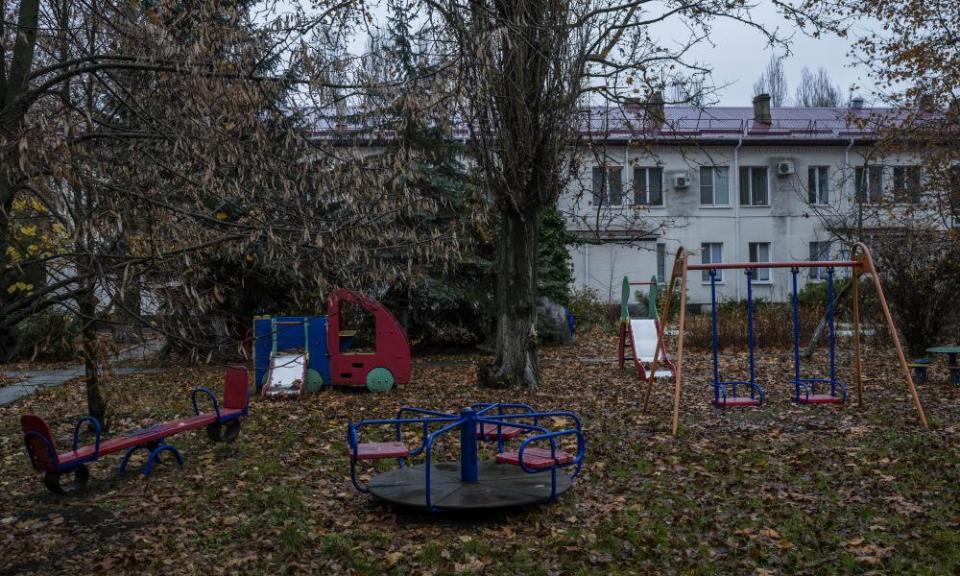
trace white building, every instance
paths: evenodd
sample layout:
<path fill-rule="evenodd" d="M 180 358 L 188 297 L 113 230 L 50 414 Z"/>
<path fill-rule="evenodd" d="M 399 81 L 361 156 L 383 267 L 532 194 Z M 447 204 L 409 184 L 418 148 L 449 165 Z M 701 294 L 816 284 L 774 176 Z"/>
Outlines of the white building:
<path fill-rule="evenodd" d="M 785 261 L 842 259 L 847 251 L 835 232 L 858 220 L 873 227 L 891 201 L 908 204 L 919 201 L 920 177 L 917 158 L 873 158 L 877 118 L 890 117 L 890 110 L 865 108 L 856 99 L 850 108 L 770 108 L 768 95 L 755 98 L 753 107 L 715 107 L 702 110 L 653 102 L 589 111 L 589 144 L 579 152 L 577 170 L 559 204 L 568 218 L 569 229 L 585 242 L 571 249 L 576 287 L 594 288 L 601 299 L 617 300 L 623 276 L 641 280 L 669 275 L 677 247 L 684 246 L 695 262 Z M 783 301 L 791 295 L 790 269 L 759 270 L 754 281 L 754 297 Z M 746 278 L 741 270 L 725 270 L 717 283 L 720 299 L 745 298 Z M 709 277 L 693 271 L 688 278 L 688 300 L 693 303 L 710 302 Z M 825 278 L 824 269 L 800 274 L 800 285 Z"/>

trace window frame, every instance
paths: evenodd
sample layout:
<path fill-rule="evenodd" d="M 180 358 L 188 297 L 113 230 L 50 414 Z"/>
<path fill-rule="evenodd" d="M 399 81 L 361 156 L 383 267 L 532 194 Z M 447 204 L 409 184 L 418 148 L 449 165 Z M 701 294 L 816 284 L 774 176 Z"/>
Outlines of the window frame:
<path fill-rule="evenodd" d="M 701 166 L 699 172 L 700 204 L 703 207 L 730 207 L 730 167 L 722 165 L 712 165 L 708 166 Z M 718 172 L 721 170 L 726 171 L 726 194 L 727 198 L 726 202 L 717 202 L 718 180 Z M 704 192 L 705 184 L 704 171 L 709 171 L 709 185 L 711 202 L 707 203 L 704 202 Z"/>
<path fill-rule="evenodd" d="M 738 198 L 740 206 L 749 207 L 771 207 L 770 201 L 771 199 L 770 171 L 769 166 L 757 165 L 739 166 L 738 183 Z M 756 203 L 756 192 L 754 189 L 754 171 L 763 171 L 764 177 L 765 199 L 765 203 Z M 744 204 L 744 195 L 745 191 L 747 196 L 747 202 Z M 743 189 L 746 184 L 746 190 Z"/>
<path fill-rule="evenodd" d="M 719 264 L 723 263 L 723 242 L 701 242 L 701 264 Z M 710 278 L 709 270 L 701 270 L 701 282 L 704 284 L 710 284 Z M 716 271 L 717 273 L 717 284 L 723 283 L 724 279 L 724 270 L 720 269 Z M 714 247 L 719 247 L 719 258 L 715 263 L 713 260 L 712 251 Z"/>
<path fill-rule="evenodd" d="M 623 166 L 617 165 L 593 165 L 591 172 L 591 196 L 594 207 L 603 208 L 622 208 L 624 204 L 623 185 Z M 610 182 L 617 182 L 619 191 L 619 202 L 615 203 L 609 201 L 611 188 Z M 598 169 L 603 172 L 603 183 L 599 192 L 596 190 L 597 176 Z M 611 173 L 615 171 L 619 174 L 617 179 L 611 178 Z"/>
<path fill-rule="evenodd" d="M 770 263 L 772 258 L 772 242 L 748 242 L 748 259 L 750 262 L 763 263 Z M 772 284 L 772 275 L 771 268 L 755 268 L 756 273 L 752 282 L 755 284 Z M 759 247 L 766 247 L 766 260 L 759 260 Z"/>
<path fill-rule="evenodd" d="M 859 203 L 870 204 L 879 204 L 883 202 L 883 186 L 884 174 L 883 165 L 877 164 L 855 166 L 854 182 L 855 188 L 855 201 Z M 876 187 L 871 184 L 874 180 L 873 175 L 876 175 Z"/>
<path fill-rule="evenodd" d="M 660 207 L 664 207 L 664 171 L 662 166 L 633 166 L 633 205 L 637 206 Z M 659 172 L 659 203 L 654 203 L 650 202 L 650 192 L 651 172 Z M 637 202 L 640 192 L 638 184 L 642 181 L 644 186 L 645 202 Z M 643 179 L 639 180 L 638 175 L 643 173 Z"/>
<path fill-rule="evenodd" d="M 892 167 L 891 181 L 893 201 L 900 204 L 919 204 L 922 191 L 922 177 L 921 166 L 917 165 L 897 165 Z"/>
<path fill-rule="evenodd" d="M 808 243 L 809 256 L 811 261 L 827 261 L 831 260 L 830 254 L 832 246 L 832 242 L 828 240 L 813 240 Z M 811 267 L 808 271 L 808 281 L 813 282 L 822 282 L 827 280 L 826 268 L 822 267 Z M 815 254 L 813 248 L 815 244 L 820 247 Z"/>
<path fill-rule="evenodd" d="M 656 243 L 656 260 L 657 280 L 658 284 L 666 284 L 666 243 Z"/>
<path fill-rule="evenodd" d="M 808 204 L 818 206 L 825 206 L 830 204 L 830 184 L 829 180 L 830 166 L 826 165 L 812 165 L 808 167 Z M 822 188 L 821 184 L 826 184 L 826 189 Z M 815 188 L 810 185 L 816 183 Z"/>

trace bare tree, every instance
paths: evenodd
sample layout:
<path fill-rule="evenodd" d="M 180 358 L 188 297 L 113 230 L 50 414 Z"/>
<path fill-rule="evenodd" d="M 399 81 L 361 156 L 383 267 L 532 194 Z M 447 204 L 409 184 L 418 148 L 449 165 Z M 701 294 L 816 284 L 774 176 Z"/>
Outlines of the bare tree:
<path fill-rule="evenodd" d="M 766 93 L 771 96 L 772 105 L 779 107 L 784 105 L 786 101 L 788 89 L 788 85 L 783 64 L 784 57 L 772 53 L 765 70 L 754 84 L 754 95 Z"/>
<path fill-rule="evenodd" d="M 795 106 L 808 108 L 813 107 L 840 107 L 843 99 L 843 90 L 839 85 L 835 85 L 830 78 L 825 68 L 821 67 L 815 73 L 805 66 L 801 70 L 801 79 L 795 93 Z"/>
<path fill-rule="evenodd" d="M 434 49 L 446 53 L 446 59 L 461 71 L 464 113 L 472 132 L 473 157 L 499 212 L 501 229 L 498 248 L 497 341 L 493 363 L 479 367 L 480 382 L 496 386 L 535 386 L 539 380 L 535 329 L 536 265 L 536 223 L 543 207 L 555 202 L 574 166 L 577 154 L 570 154 L 578 140 L 581 118 L 577 105 L 592 98 L 617 102 L 663 91 L 666 72 L 672 67 L 696 71 L 704 68 L 688 60 L 690 48 L 708 36 L 711 23 L 720 18 L 732 19 L 759 30 L 764 29 L 751 19 L 750 6 L 711 0 L 678 3 L 550 0 L 504 2 L 499 0 L 423 0 L 428 16 L 443 24 Z M 690 36 L 678 44 L 661 44 L 654 38 L 657 25 L 669 20 L 676 20 L 690 29 Z M 789 17 L 810 23 L 792 4 L 776 2 Z M 652 115 L 644 119 L 653 128 L 657 119 Z M 780 40 L 771 33 L 767 36 L 773 42 Z"/>

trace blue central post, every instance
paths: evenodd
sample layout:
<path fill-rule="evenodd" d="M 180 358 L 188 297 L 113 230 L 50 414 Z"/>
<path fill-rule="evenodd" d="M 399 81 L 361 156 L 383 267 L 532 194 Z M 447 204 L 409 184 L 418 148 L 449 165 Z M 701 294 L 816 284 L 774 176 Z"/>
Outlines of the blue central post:
<path fill-rule="evenodd" d="M 711 295 L 711 313 L 712 335 L 714 385 L 715 391 L 715 402 L 719 402 L 720 398 L 720 382 L 718 352 L 717 315 L 717 303 L 716 288 L 717 270 L 712 268 L 709 271 Z"/>
<path fill-rule="evenodd" d="M 755 365 L 754 350 L 755 346 L 754 337 L 753 302 L 752 289 L 753 269 L 746 269 L 745 272 L 747 280 L 747 311 L 748 333 L 749 367 L 749 386 L 751 399 L 754 398 L 755 384 Z M 736 397 L 736 390 L 734 394 Z"/>
<path fill-rule="evenodd" d="M 475 410 L 467 408 L 460 411 L 461 426 L 460 424 L 461 454 L 461 480 L 464 482 L 478 482 L 478 457 L 477 434 L 477 414 Z"/>

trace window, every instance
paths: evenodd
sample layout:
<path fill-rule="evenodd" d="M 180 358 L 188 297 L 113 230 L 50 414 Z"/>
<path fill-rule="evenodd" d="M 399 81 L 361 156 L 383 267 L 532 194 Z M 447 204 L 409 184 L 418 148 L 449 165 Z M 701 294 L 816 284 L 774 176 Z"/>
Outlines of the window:
<path fill-rule="evenodd" d="M 729 205 L 729 167 L 700 167 L 700 186 L 701 204 L 709 206 L 718 206 Z"/>
<path fill-rule="evenodd" d="M 662 243 L 656 244 L 657 280 L 658 283 L 662 284 L 666 283 L 666 246 Z"/>
<path fill-rule="evenodd" d="M 809 257 L 811 261 L 826 261 L 830 260 L 830 242 L 826 241 L 812 241 L 809 245 Z M 810 268 L 808 277 L 812 280 L 826 280 L 827 276 L 826 268 Z"/>
<path fill-rule="evenodd" d="M 882 177 L 883 173 L 882 166 L 875 165 L 865 167 L 857 167 L 855 171 L 856 199 L 858 202 L 879 203 L 882 199 Z"/>
<path fill-rule="evenodd" d="M 893 187 L 894 201 L 904 203 L 918 203 L 920 198 L 920 166 L 897 166 L 893 168 Z"/>
<path fill-rule="evenodd" d="M 960 164 L 950 167 L 948 174 L 948 200 L 950 212 L 954 221 L 955 226 L 960 218 Z"/>
<path fill-rule="evenodd" d="M 739 176 L 740 204 L 747 206 L 765 206 L 769 205 L 768 189 L 768 171 L 767 167 L 748 167 L 740 167 Z"/>
<path fill-rule="evenodd" d="M 595 166 L 592 171 L 593 201 L 594 206 L 618 206 L 622 205 L 622 179 L 621 181 L 622 168 L 618 166 L 612 167 L 607 167 Z"/>
<path fill-rule="evenodd" d="M 749 262 L 770 262 L 770 243 L 749 243 Z M 770 282 L 771 277 L 769 268 L 759 268 L 754 271 L 754 280 L 760 282 Z"/>
<path fill-rule="evenodd" d="M 814 204 L 825 205 L 829 204 L 829 167 L 825 166 L 810 166 L 808 169 L 808 200 L 809 204 Z"/>
<path fill-rule="evenodd" d="M 634 168 L 634 205 L 644 205 L 663 206 L 662 182 L 663 169 L 659 167 L 650 167 L 646 168 Z"/>
<path fill-rule="evenodd" d="M 722 263 L 722 243 L 701 243 L 702 263 L 707 264 Z M 710 277 L 709 270 L 702 270 L 702 282 L 706 283 L 710 283 Z M 716 270 L 716 278 L 719 283 L 723 280 L 723 270 Z"/>

